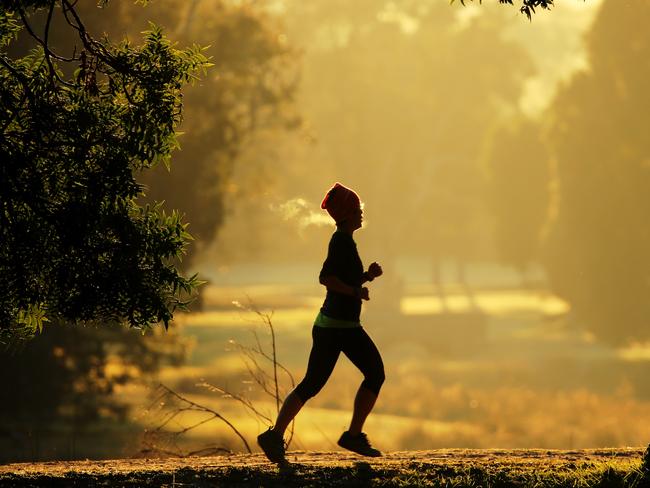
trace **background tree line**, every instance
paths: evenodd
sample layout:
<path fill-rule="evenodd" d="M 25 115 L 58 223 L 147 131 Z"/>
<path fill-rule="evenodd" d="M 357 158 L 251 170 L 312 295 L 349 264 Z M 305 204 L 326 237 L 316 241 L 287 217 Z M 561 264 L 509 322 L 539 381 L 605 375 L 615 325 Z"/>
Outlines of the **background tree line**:
<path fill-rule="evenodd" d="M 490 173 L 491 201 L 497 217 L 497 232 L 503 259 L 516 265 L 541 260 L 550 277 L 552 289 L 571 304 L 573 323 L 592 332 L 596 337 L 612 344 L 621 344 L 634 340 L 646 340 L 650 337 L 649 318 L 650 264 L 647 252 L 650 236 L 646 223 L 649 209 L 647 194 L 650 190 L 649 141 L 645 134 L 650 123 L 650 99 L 644 84 L 650 74 L 650 36 L 642 26 L 650 19 L 650 4 L 637 0 L 623 6 L 610 0 L 604 2 L 594 26 L 586 38 L 590 68 L 580 73 L 563 86 L 550 106 L 538 120 L 513 120 L 495 134 L 487 160 Z"/>
<path fill-rule="evenodd" d="M 388 263 L 400 253 L 431 256 L 434 267 L 445 261 L 457 262 L 460 270 L 472 262 L 498 260 L 526 273 L 534 264 L 543 267 L 551 290 L 571 305 L 570 323 L 594 334 L 595 338 L 616 345 L 648 339 L 645 300 L 649 269 L 644 253 L 647 175 L 645 131 L 647 98 L 640 81 L 648 74 L 647 51 L 648 37 L 639 23 L 648 20 L 647 2 L 634 1 L 622 6 L 606 0 L 585 40 L 589 66 L 562 83 L 549 106 L 534 118 L 523 113 L 520 103 L 525 84 L 540 68 L 522 46 L 502 34 L 512 21 L 510 9 L 488 10 L 462 23 L 454 9 L 436 2 L 404 2 L 381 5 L 366 1 L 351 5 L 292 4 L 285 13 L 288 30 L 299 45 L 307 46 L 312 60 L 304 66 L 300 101 L 309 132 L 301 149 L 292 142 L 283 154 L 286 179 L 275 185 L 284 198 L 296 197 L 296 180 L 301 182 L 300 194 L 316 202 L 325 180 L 342 179 L 357 187 L 368 202 L 368 227 L 360 237 L 367 252 L 382 256 Z M 241 218 L 251 218 L 259 232 L 259 239 L 231 251 L 266 259 L 274 241 L 287 244 L 272 254 L 287 260 L 313 251 L 304 258 L 317 259 L 328 228 L 301 233 L 297 244 L 286 241 L 286 234 L 296 235 L 289 225 L 264 217 L 262 192 L 253 199 L 237 203 Z M 233 240 L 244 241 L 246 227 L 233 224 Z M 307 174 L 294 161 L 311 160 L 312 170 Z M 544 53 L 546 39 L 540 39 L 533 49 Z M 553 12 L 537 12 L 552 19 Z"/>

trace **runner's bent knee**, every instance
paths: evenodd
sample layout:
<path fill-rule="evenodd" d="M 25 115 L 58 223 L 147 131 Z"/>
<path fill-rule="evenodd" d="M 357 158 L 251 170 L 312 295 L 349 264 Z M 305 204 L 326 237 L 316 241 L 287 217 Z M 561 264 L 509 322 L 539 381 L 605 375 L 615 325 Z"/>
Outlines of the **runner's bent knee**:
<path fill-rule="evenodd" d="M 385 375 L 383 365 L 381 367 L 375 370 L 370 371 L 364 374 L 364 379 L 361 385 L 376 394 L 374 395 L 378 395 L 381 388 L 385 380 Z"/>
<path fill-rule="evenodd" d="M 306 401 L 318 394 L 325 384 L 327 380 L 327 378 L 324 380 L 319 380 L 306 377 L 295 389 L 294 391 L 303 403 L 306 403 Z"/>

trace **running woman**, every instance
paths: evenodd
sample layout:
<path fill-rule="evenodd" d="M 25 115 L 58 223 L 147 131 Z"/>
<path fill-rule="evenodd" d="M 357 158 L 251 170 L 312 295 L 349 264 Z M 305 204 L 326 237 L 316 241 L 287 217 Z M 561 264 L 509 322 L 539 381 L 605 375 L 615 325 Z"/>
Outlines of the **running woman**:
<path fill-rule="evenodd" d="M 362 300 L 369 300 L 369 290 L 363 284 L 382 275 L 382 267 L 374 261 L 365 272 L 352 234 L 362 226 L 362 211 L 360 198 L 354 191 L 337 182 L 327 193 L 321 205 L 336 222 L 336 229 L 329 243 L 328 254 L 319 276 L 320 283 L 326 287 L 327 291 L 324 303 L 315 321 L 312 331 L 313 342 L 305 377 L 287 397 L 282 405 L 274 426 L 258 436 L 258 443 L 270 461 L 277 463 L 285 462 L 284 434 L 287 427 L 307 401 L 320 391 L 330 376 L 342 351 L 365 376 L 355 397 L 352 419 L 348 430 L 341 435 L 337 445 L 361 455 L 374 457 L 381 456 L 381 452 L 372 447 L 362 429 L 365 421 L 373 407 L 385 378 L 383 362 L 377 348 L 360 323 L 360 316 Z"/>

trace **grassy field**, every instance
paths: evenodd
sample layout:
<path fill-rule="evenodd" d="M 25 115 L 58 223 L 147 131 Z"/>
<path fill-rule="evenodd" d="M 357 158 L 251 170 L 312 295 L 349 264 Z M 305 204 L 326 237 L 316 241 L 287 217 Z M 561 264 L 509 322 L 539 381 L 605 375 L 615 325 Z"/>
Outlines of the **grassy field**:
<path fill-rule="evenodd" d="M 441 310 L 440 299 L 425 285 L 412 285 L 401 300 L 399 313 L 381 307 L 381 297 L 365 306 L 363 323 L 383 354 L 387 378 L 378 401 L 364 428 L 377 448 L 387 451 L 415 451 L 437 449 L 577 449 L 646 446 L 650 440 L 650 344 L 618 349 L 599 344 L 562 322 L 562 303 L 542 290 L 503 289 L 475 290 L 474 298 L 482 314 L 463 309 L 471 304 L 457 289 L 447 289 L 448 312 Z M 279 358 L 298 382 L 304 373 L 311 344 L 311 324 L 322 299 L 318 285 L 208 287 L 203 312 L 179 316 L 174 328 L 179 338 L 192 344 L 185 364 L 165 367 L 156 381 L 126 384 L 117 388 L 118 396 L 133 407 L 128 423 L 121 427 L 112 423 L 73 433 L 56 430 L 25 438 L 24 447 L 6 459 L 14 461 L 127 458 L 155 448 L 178 454 L 222 448 L 241 453 L 248 452 L 244 442 L 225 424 L 208 413 L 187 409 L 174 415 L 178 405 L 157 397 L 160 382 L 184 397 L 224 416 L 235 425 L 255 453 L 254 438 L 275 419 L 277 405 L 251 377 L 245 355 L 233 342 L 246 346 L 255 345 L 255 332 L 266 351 L 270 347 L 268 328 L 257 315 L 233 306 L 233 299 L 246 303 L 249 297 L 262 311 L 272 312 Z M 349 424 L 354 395 L 363 376 L 342 356 L 328 384 L 299 414 L 290 450 L 336 451 L 336 440 Z M 230 397 L 202 386 L 206 381 L 251 401 L 263 419 Z M 175 417 L 167 425 L 163 436 L 150 436 L 171 414 Z M 282 396 L 292 387 L 286 376 L 281 375 L 280 392 Z M 268 360 L 259 361 L 270 373 Z"/>
<path fill-rule="evenodd" d="M 402 301 L 402 315 L 392 316 L 371 302 L 364 313 L 365 326 L 381 349 L 388 376 L 375 410 L 368 420 L 367 431 L 379 448 L 396 451 L 447 448 L 529 448 L 572 449 L 645 445 L 650 437 L 650 390 L 647 383 L 650 361 L 625 358 L 621 351 L 590 342 L 589 338 L 546 319 L 555 317 L 562 305 L 556 298 L 535 290 L 476 291 L 475 298 L 484 314 L 477 334 L 471 332 L 473 315 L 456 310 L 444 315 L 438 309 L 440 304 L 429 289 L 414 286 Z M 195 401 L 226 415 L 250 441 L 267 426 L 230 399 L 196 386 L 205 381 L 251 399 L 270 419 L 275 416 L 275 406 L 252 380 L 239 350 L 231 342 L 254 344 L 253 330 L 268 348 L 268 330 L 256 315 L 233 307 L 230 301 L 250 299 L 263 310 L 273 312 L 279 358 L 298 381 L 304 372 L 311 343 L 310 324 L 321 300 L 319 287 L 286 286 L 211 288 L 206 293 L 206 311 L 185 316 L 179 320 L 182 335 L 195 342 L 186 367 L 165 369 L 160 380 Z M 347 426 L 355 391 L 362 378 L 358 371 L 342 356 L 328 384 L 298 417 L 293 449 L 322 450 L 336 448 L 334 441 Z M 214 443 L 214 438 L 229 439 L 227 427 L 212 421 L 189 433 L 199 447 Z M 180 427 L 201 419 L 197 413 L 177 418 Z M 464 301 L 449 290 L 449 307 L 455 309 Z M 237 450 L 242 448 L 232 436 L 226 447 Z M 139 418 L 155 422 L 156 417 L 149 410 Z M 472 337 L 474 349 L 452 347 L 469 342 Z M 291 386 L 282 376 L 282 390 L 286 392 Z"/>
<path fill-rule="evenodd" d="M 387 453 L 384 457 L 368 459 L 342 452 L 289 452 L 289 466 L 279 468 L 269 463 L 260 455 L 237 455 L 176 459 L 144 459 L 17 464 L 0 466 L 0 485 L 26 487 L 57 486 L 120 486 L 211 487 L 215 486 L 266 487 L 427 487 L 644 487 L 650 484 L 642 449 L 619 449 L 563 451 L 543 450 L 460 450 L 408 451 Z"/>

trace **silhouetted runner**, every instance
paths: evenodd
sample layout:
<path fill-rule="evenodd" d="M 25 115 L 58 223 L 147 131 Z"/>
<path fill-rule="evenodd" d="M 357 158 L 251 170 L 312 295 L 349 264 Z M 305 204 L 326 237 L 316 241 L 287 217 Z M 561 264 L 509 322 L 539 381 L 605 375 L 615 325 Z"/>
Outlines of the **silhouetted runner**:
<path fill-rule="evenodd" d="M 284 433 L 287 427 L 308 400 L 317 394 L 328 380 L 342 351 L 363 374 L 364 378 L 355 397 L 353 414 L 349 429 L 342 434 L 338 442 L 339 446 L 365 456 L 381 456 L 381 452 L 373 448 L 362 430 L 365 421 L 373 407 L 385 378 L 383 362 L 375 345 L 361 325 L 360 316 L 362 300 L 369 300 L 368 288 L 362 285 L 382 275 L 382 267 L 374 261 L 365 272 L 352 236 L 355 231 L 361 228 L 363 211 L 359 197 L 354 191 L 337 182 L 327 193 L 321 205 L 335 221 L 337 228 L 330 240 L 327 256 L 319 276 L 319 282 L 327 288 L 325 301 L 315 321 L 312 331 L 313 343 L 305 377 L 295 389 L 285 399 L 274 426 L 258 436 L 258 443 L 270 461 L 281 464 L 285 459 Z"/>

